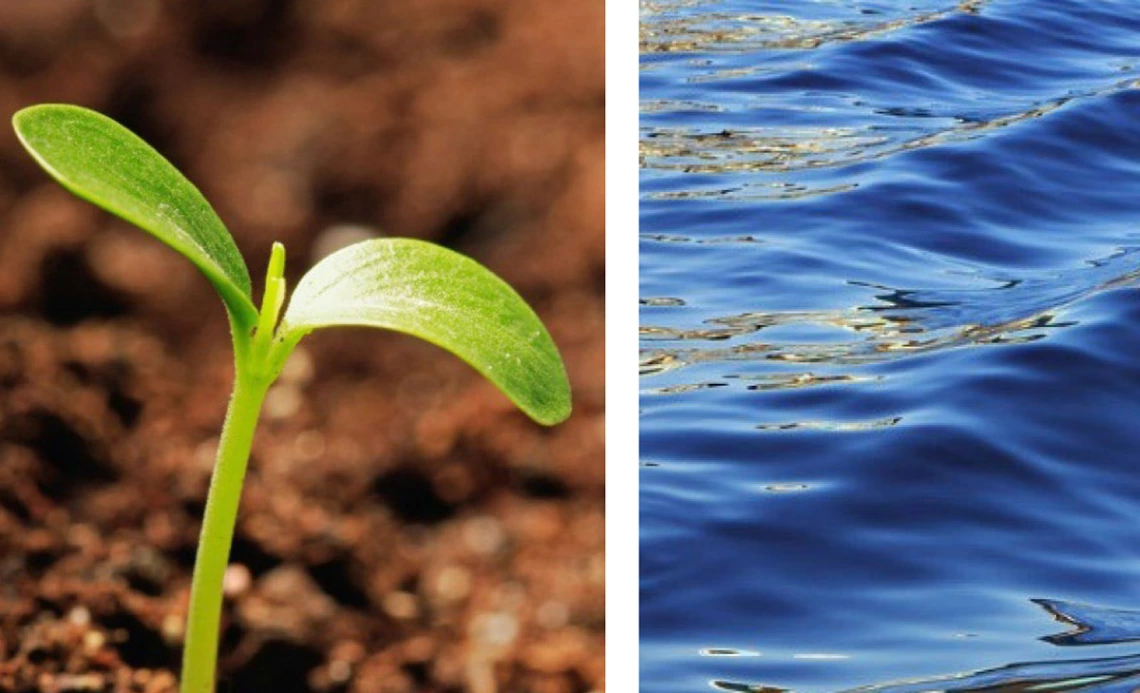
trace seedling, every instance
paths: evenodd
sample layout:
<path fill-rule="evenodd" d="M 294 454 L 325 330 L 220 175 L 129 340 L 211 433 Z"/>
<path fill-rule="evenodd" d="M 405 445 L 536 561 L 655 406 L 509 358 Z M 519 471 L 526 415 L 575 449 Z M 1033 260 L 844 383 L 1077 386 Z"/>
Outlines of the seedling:
<path fill-rule="evenodd" d="M 217 289 L 229 316 L 235 361 L 235 379 L 208 494 L 192 581 L 181 678 L 182 693 L 210 693 L 214 690 L 222 598 L 222 578 L 228 562 L 244 475 L 263 398 L 299 340 L 318 328 L 353 324 L 390 329 L 417 336 L 453 352 L 490 380 L 523 411 L 539 424 L 552 425 L 567 419 L 571 409 L 569 385 L 559 353 L 538 317 L 506 283 L 471 259 L 437 245 L 417 240 L 388 238 L 360 242 L 327 256 L 301 277 L 282 317 L 281 310 L 286 303 L 285 250 L 280 242 L 272 245 L 260 311 L 253 303 L 249 271 L 229 232 L 199 190 L 152 147 L 110 118 L 77 106 L 48 104 L 29 107 L 16 113 L 12 121 L 19 139 L 39 164 L 67 190 L 148 232 L 189 259 Z"/>

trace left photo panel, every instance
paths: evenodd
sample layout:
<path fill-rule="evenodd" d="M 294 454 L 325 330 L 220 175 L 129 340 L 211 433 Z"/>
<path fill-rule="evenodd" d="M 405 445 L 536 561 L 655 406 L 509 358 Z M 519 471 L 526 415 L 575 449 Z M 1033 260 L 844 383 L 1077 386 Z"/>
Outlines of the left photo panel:
<path fill-rule="evenodd" d="M 169 3 L 152 0 L 62 0 L 0 5 L 0 335 L 0 691 L 180 693 L 394 693 L 418 691 L 585 693 L 605 688 L 605 10 L 603 0 L 562 4 L 525 0 L 430 0 L 419 3 L 293 0 Z"/>

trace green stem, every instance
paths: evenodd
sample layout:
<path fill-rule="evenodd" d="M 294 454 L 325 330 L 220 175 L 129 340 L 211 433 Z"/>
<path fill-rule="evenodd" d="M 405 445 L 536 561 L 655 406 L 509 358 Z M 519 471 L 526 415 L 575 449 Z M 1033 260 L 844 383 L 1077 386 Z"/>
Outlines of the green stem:
<path fill-rule="evenodd" d="M 283 277 L 285 252 L 282 244 L 274 243 L 267 272 L 265 292 L 256 327 L 244 324 L 230 313 L 235 356 L 235 382 L 219 444 L 216 461 L 208 493 L 192 580 L 181 679 L 181 693 L 214 693 L 225 571 L 228 564 L 245 473 L 262 404 L 269 386 L 274 381 L 295 341 L 290 343 L 275 341 L 274 332 L 285 297 L 286 285 Z"/>
<path fill-rule="evenodd" d="M 220 631 L 223 577 L 228 563 L 245 472 L 262 403 L 270 380 L 243 375 L 240 364 L 219 445 L 217 459 L 208 494 L 192 581 L 181 680 L 181 693 L 213 693 Z"/>

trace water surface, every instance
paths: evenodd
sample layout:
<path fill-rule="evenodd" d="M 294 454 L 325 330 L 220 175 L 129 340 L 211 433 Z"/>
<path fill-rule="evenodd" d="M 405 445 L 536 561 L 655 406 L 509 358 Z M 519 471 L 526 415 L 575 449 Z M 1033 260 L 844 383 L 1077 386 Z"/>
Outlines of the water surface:
<path fill-rule="evenodd" d="M 642 0 L 641 223 L 641 672 L 644 691 L 1037 690 L 1131 691 L 1140 683 L 1140 489 L 1140 53 L 1140 3 L 1049 1 L 910 2 Z"/>

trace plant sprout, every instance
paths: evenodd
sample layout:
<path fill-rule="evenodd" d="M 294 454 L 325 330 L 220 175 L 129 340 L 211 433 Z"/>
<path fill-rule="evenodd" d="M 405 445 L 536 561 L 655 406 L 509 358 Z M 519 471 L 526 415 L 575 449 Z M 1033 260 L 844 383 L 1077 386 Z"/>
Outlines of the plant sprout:
<path fill-rule="evenodd" d="M 189 259 L 215 287 L 229 315 L 235 360 L 235 379 L 208 493 L 192 580 L 181 675 L 182 693 L 210 693 L 214 690 L 222 601 L 222 581 L 229 557 L 244 475 L 263 398 L 300 339 L 319 328 L 353 324 L 390 329 L 417 336 L 453 352 L 490 380 L 525 413 L 540 424 L 553 425 L 568 418 L 571 406 L 568 380 L 559 353 L 538 317 L 506 283 L 471 259 L 437 245 L 417 240 L 390 238 L 362 241 L 323 258 L 300 279 L 286 310 L 285 249 L 279 242 L 272 245 L 260 311 L 253 303 L 249 271 L 229 232 L 202 194 L 174 166 L 140 138 L 106 116 L 78 106 L 47 104 L 22 109 L 12 119 L 22 145 L 55 180 L 74 194 L 141 228 Z"/>

